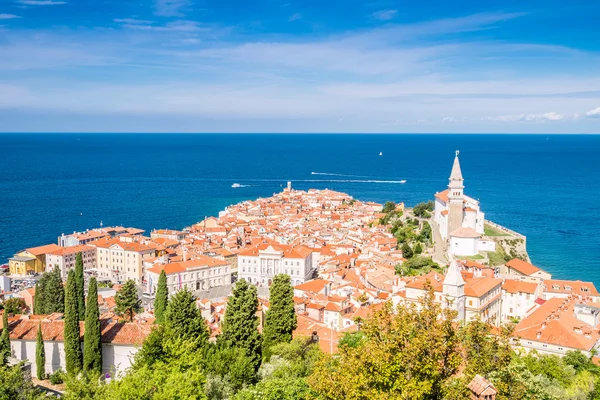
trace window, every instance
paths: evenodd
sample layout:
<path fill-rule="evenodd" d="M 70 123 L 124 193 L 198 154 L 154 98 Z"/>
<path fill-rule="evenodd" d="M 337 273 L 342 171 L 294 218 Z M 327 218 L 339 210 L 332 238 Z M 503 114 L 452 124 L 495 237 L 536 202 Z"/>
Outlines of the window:
<path fill-rule="evenodd" d="M 468 305 L 471 306 L 472 306 L 472 300 L 469 300 Z"/>

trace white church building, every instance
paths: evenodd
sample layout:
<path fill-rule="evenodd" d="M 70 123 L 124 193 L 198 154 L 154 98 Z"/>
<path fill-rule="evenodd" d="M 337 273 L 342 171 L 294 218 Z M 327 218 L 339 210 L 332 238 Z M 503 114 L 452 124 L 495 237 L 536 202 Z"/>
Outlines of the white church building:
<path fill-rule="evenodd" d="M 491 241 L 481 240 L 484 233 L 485 214 L 480 209 L 479 201 L 464 194 L 464 182 L 458 157 L 459 153 L 457 150 L 449 179 L 448 189 L 435 194 L 435 200 L 434 219 L 439 229 L 442 239 L 448 241 L 448 254 L 458 256 L 469 256 L 476 255 L 480 251 L 495 251 L 495 243 Z"/>

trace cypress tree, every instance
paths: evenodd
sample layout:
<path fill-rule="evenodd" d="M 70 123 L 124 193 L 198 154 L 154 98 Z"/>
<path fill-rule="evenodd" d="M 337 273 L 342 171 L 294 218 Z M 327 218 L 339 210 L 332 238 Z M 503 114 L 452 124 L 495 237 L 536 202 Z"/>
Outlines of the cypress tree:
<path fill-rule="evenodd" d="M 138 296 L 138 291 L 134 281 L 132 280 L 128 280 L 115 295 L 116 311 L 118 315 L 129 316 L 130 323 L 133 319 L 133 314 L 141 310 L 141 302 Z"/>
<path fill-rule="evenodd" d="M 75 273 L 76 282 L 77 298 L 78 317 L 80 321 L 85 321 L 85 304 L 84 283 L 83 262 L 82 253 L 78 252 L 76 256 Z"/>
<path fill-rule="evenodd" d="M 82 355 L 80 341 L 80 328 L 78 315 L 76 279 L 74 269 L 68 272 L 67 285 L 67 289 L 65 297 L 64 316 L 64 343 L 66 366 L 66 372 L 71 375 L 75 375 L 82 370 Z"/>
<path fill-rule="evenodd" d="M 261 339 L 258 329 L 259 320 L 256 314 L 258 306 L 257 290 L 255 286 L 249 285 L 244 279 L 237 281 L 228 300 L 222 327 L 222 334 L 220 339 L 230 346 L 237 346 L 245 350 L 246 355 L 251 359 L 256 370 L 260 366 L 261 358 Z"/>
<path fill-rule="evenodd" d="M 65 288 L 64 288 L 60 270 L 58 266 L 55 266 L 54 270 L 48 274 L 42 290 L 43 296 L 42 301 L 42 305 L 39 311 L 43 314 L 50 314 L 55 312 L 60 313 L 64 313 L 65 299 Z"/>
<path fill-rule="evenodd" d="M 5 365 L 8 357 L 12 355 L 10 344 L 10 340 L 8 326 L 8 313 L 6 309 L 4 309 L 3 314 L 3 326 L 2 333 L 0 336 L 0 364 Z"/>
<path fill-rule="evenodd" d="M 45 361 L 46 363 L 45 356 L 45 352 L 43 339 L 41 325 L 41 321 L 38 326 L 37 336 L 36 351 L 36 364 L 37 380 L 41 380 L 45 379 Z"/>
<path fill-rule="evenodd" d="M 160 274 L 157 287 L 156 296 L 154 302 L 154 311 L 156 319 L 156 323 L 160 323 L 164 322 L 164 314 L 167 307 L 168 301 L 168 291 L 166 274 L 164 270 Z"/>
<path fill-rule="evenodd" d="M 38 315 L 40 314 L 39 309 L 40 311 L 40 297 L 41 293 L 39 281 L 37 281 L 35 287 L 35 294 L 34 301 L 33 310 L 32 310 L 34 315 Z"/>
<path fill-rule="evenodd" d="M 186 340 L 199 340 L 201 345 L 208 343 L 208 330 L 204 319 L 201 314 L 201 312 L 196 305 L 196 300 L 191 291 L 186 288 L 172 296 L 169 302 L 164 315 L 164 323 L 166 335 L 170 338 L 176 338 Z"/>
<path fill-rule="evenodd" d="M 92 373 L 98 375 L 102 373 L 102 358 L 101 335 L 101 326 L 99 316 L 98 295 L 96 278 L 92 277 L 89 282 L 84 333 L 84 355 L 83 364 L 84 370 L 88 373 Z"/>
<path fill-rule="evenodd" d="M 294 294 L 290 276 L 283 274 L 279 274 L 274 277 L 272 285 L 270 287 L 270 294 L 269 299 L 270 307 L 266 314 L 264 325 L 263 334 L 262 352 L 265 359 L 270 357 L 270 347 L 279 343 L 289 343 L 292 339 L 292 333 L 297 326 L 297 322 L 293 298 Z"/>

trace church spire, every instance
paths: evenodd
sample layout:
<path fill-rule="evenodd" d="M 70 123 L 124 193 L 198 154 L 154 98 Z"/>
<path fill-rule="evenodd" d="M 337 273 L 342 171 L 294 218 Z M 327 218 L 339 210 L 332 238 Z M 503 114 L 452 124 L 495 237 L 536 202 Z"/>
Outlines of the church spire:
<path fill-rule="evenodd" d="M 459 160 L 458 156 L 459 152 L 457 149 L 454 161 L 449 180 L 449 188 L 453 189 L 456 188 L 456 189 L 463 188 L 463 178 L 462 174 Z"/>
<path fill-rule="evenodd" d="M 447 271 L 446 276 L 444 280 L 443 285 L 445 285 L 457 287 L 464 286 L 465 282 L 463 278 L 457 261 L 453 260 L 450 265 Z"/>

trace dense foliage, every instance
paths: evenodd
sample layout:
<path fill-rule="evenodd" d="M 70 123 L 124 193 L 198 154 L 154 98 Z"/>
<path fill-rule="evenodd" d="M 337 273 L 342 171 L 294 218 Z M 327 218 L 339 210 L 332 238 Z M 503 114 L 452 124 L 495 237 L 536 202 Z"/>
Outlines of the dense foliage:
<path fill-rule="evenodd" d="M 97 284 L 96 278 L 92 277 L 89 281 L 87 302 L 84 327 L 84 343 L 83 368 L 86 373 L 99 374 L 102 372 L 102 356 L 101 333 L 101 326 L 99 318 L 99 310 Z"/>
<path fill-rule="evenodd" d="M 116 310 L 116 314 L 123 316 L 130 321 L 133 321 L 133 315 L 141 310 L 141 301 L 138 296 L 138 290 L 134 281 L 129 279 L 117 292 L 115 296 Z"/>
<path fill-rule="evenodd" d="M 34 387 L 31 381 L 25 379 L 21 369 L 21 365 L 11 366 L 13 367 L 0 366 L 0 400 L 41 400 L 46 398 L 46 395 L 38 389 Z"/>
<path fill-rule="evenodd" d="M 36 288 L 34 308 L 34 314 L 50 314 L 55 312 L 60 313 L 64 313 L 65 296 L 65 292 L 61 275 L 60 268 L 57 265 L 52 271 L 44 273 L 38 282 Z"/>
<path fill-rule="evenodd" d="M 78 252 L 76 256 L 75 271 L 75 276 L 77 299 L 77 303 L 78 317 L 80 321 L 85 321 L 85 304 L 84 283 L 83 262 L 82 253 Z"/>
<path fill-rule="evenodd" d="M 246 355 L 251 359 L 256 370 L 259 368 L 261 361 L 261 337 L 258 331 L 258 327 L 259 321 L 257 316 L 258 300 L 256 287 L 243 280 L 239 280 L 234 287 L 228 300 L 223 322 L 222 327 L 222 335 L 219 336 L 219 342 L 226 346 L 239 347 L 244 349 Z"/>
<path fill-rule="evenodd" d="M 163 269 L 160 274 L 157 286 L 156 295 L 154 302 L 154 312 L 156 320 L 156 323 L 160 324 L 160 323 L 164 322 L 164 315 L 168 302 L 168 291 L 166 274 Z"/>
<path fill-rule="evenodd" d="M 2 319 L 3 325 L 2 332 L 0 335 L 0 365 L 6 365 L 7 358 L 11 356 L 11 352 L 10 341 L 8 326 L 8 313 L 5 309 L 3 312 Z"/>
<path fill-rule="evenodd" d="M 19 297 L 15 297 L 7 299 L 3 303 L 3 308 L 6 313 L 11 314 L 22 314 L 27 308 L 26 304 L 24 299 Z"/>
<path fill-rule="evenodd" d="M 292 339 L 292 332 L 297 328 L 297 322 L 293 298 L 294 293 L 290 277 L 284 274 L 278 274 L 273 278 L 273 282 L 270 287 L 269 308 L 266 314 L 264 323 L 262 343 L 262 355 L 267 361 L 271 355 L 270 351 L 271 347 L 280 343 L 289 343 Z"/>
<path fill-rule="evenodd" d="M 67 283 L 67 288 L 65 296 L 64 329 L 64 344 L 66 372 L 71 375 L 75 375 L 81 371 L 82 367 L 82 354 L 80 340 L 80 331 L 76 280 L 75 271 L 71 270 L 68 274 Z"/>
<path fill-rule="evenodd" d="M 46 361 L 45 356 L 45 352 L 41 324 L 39 324 L 38 327 L 36 345 L 36 375 L 37 379 L 41 380 L 45 379 L 46 374 L 45 369 L 45 365 Z"/>
<path fill-rule="evenodd" d="M 413 214 L 418 217 L 423 218 L 428 218 L 432 217 L 430 213 L 434 210 L 434 202 L 432 201 L 428 201 L 426 202 L 420 203 L 416 205 L 413 209 Z"/>
<path fill-rule="evenodd" d="M 174 398 L 247 400 L 408 399 L 424 399 L 465 400 L 470 398 L 467 385 L 476 374 L 484 375 L 499 390 L 497 400 L 533 399 L 600 399 L 600 370 L 591 360 L 580 352 L 570 352 L 563 358 L 539 354 L 519 355 L 512 350 L 510 343 L 512 325 L 505 326 L 494 336 L 488 324 L 477 320 L 462 324 L 454 322 L 455 312 L 436 303 L 430 286 L 419 304 L 394 308 L 389 304 L 362 321 L 360 331 L 345 334 L 340 341 L 337 355 L 324 354 L 310 339 L 300 338 L 270 346 L 270 359 L 263 359 L 258 369 L 250 345 L 260 338 L 255 323 L 243 324 L 242 315 L 255 317 L 256 303 L 254 289 L 245 283 L 237 283 L 234 299 L 229 299 L 231 308 L 227 324 L 228 340 L 220 337 L 215 344 L 208 342 L 206 329 L 190 292 L 185 290 L 173 296 L 167 306 L 164 323 L 157 326 L 137 354 L 134 365 L 124 376 L 107 384 L 96 376 L 68 378 L 66 399 L 170 399 Z M 231 331 L 234 327 L 243 334 L 235 336 Z"/>

